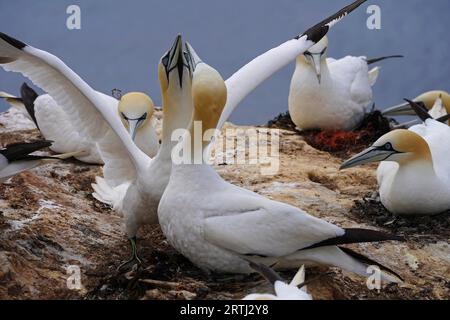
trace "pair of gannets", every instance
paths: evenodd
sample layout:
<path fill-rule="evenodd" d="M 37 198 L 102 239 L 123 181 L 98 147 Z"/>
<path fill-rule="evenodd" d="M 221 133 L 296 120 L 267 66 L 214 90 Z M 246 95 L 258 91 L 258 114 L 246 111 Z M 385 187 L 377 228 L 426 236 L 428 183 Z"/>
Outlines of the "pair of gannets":
<path fill-rule="evenodd" d="M 450 113 L 450 94 L 444 91 L 438 90 L 426 92 L 412 100 L 417 103 L 421 104 L 426 107 L 429 111 L 430 116 L 435 119 L 445 116 Z M 414 110 L 411 107 L 410 103 L 405 103 L 388 108 L 383 111 L 383 116 L 415 116 L 416 114 Z M 402 126 L 406 126 L 416 124 L 416 120 L 399 125 Z M 450 126 L 450 121 L 448 123 Z"/>
<path fill-rule="evenodd" d="M 380 198 L 383 205 L 392 213 L 402 215 L 430 215 L 442 213 L 450 209 L 450 163 L 448 159 L 450 152 L 450 127 L 431 118 L 425 108 L 422 113 L 424 123 L 412 127 L 408 130 L 395 130 L 383 136 L 369 148 L 345 162 L 340 169 L 349 168 L 371 162 L 381 162 L 377 170 Z M 420 112 L 421 106 L 410 100 L 409 105 Z"/>
<path fill-rule="evenodd" d="M 32 153 L 51 146 L 53 142 L 44 140 L 28 143 L 19 143 L 11 144 L 0 150 L 0 182 L 4 182 L 13 176 L 18 174 L 24 171 L 29 170 L 49 162 L 57 160 L 63 160 L 78 155 L 78 153 L 70 153 L 50 156 L 32 155 Z"/>
<path fill-rule="evenodd" d="M 172 167 L 171 158 L 171 153 L 175 143 L 171 140 L 171 135 L 174 130 L 187 127 L 192 113 L 191 88 L 192 69 L 201 62 L 194 53 L 189 53 L 189 45 L 186 57 L 182 52 L 182 42 L 179 36 L 172 48 L 161 60 L 159 66 L 159 76 L 162 94 L 164 118 L 162 144 L 158 154 L 153 160 L 143 156 L 130 144 L 121 139 L 128 152 L 128 159 L 133 163 L 136 171 L 136 179 L 112 189 L 103 179 L 99 178 L 94 186 L 97 199 L 110 204 L 118 211 L 124 215 L 128 236 L 132 245 L 133 257 L 129 262 L 139 261 L 136 250 L 136 234 L 141 225 L 148 223 L 154 223 L 158 221 L 157 210 L 160 199 L 169 180 Z M 315 43 L 338 21 L 365 1 L 359 0 L 315 27 L 310 29 L 303 35 L 288 41 L 258 57 L 235 73 L 226 83 L 227 91 L 227 104 L 221 115 L 220 126 L 222 126 L 242 99 L 243 99 L 261 83 Z M 113 130 L 120 134 L 120 128 L 112 125 Z M 100 110 L 99 106 L 94 103 L 92 106 Z"/>
<path fill-rule="evenodd" d="M 321 129 L 326 130 L 341 130 L 350 131 L 359 126 L 365 117 L 366 112 L 372 101 L 372 87 L 376 82 L 380 71 L 378 67 L 369 71 L 368 65 L 385 59 L 399 56 L 392 56 L 369 60 L 364 57 L 356 57 L 348 56 L 339 60 L 327 58 L 328 38 L 324 36 L 322 40 L 303 54 L 298 56 L 295 70 L 291 83 L 289 98 L 289 112 L 292 120 L 299 130 Z"/>
<path fill-rule="evenodd" d="M 189 128 L 182 142 L 182 150 L 190 150 L 188 159 L 179 163 L 174 163 L 169 183 L 160 202 L 158 210 L 159 223 L 169 243 L 198 267 L 207 271 L 234 273 L 254 273 L 249 262 L 285 268 L 298 267 L 303 264 L 322 264 L 334 266 L 365 276 L 368 264 L 378 264 L 346 248 L 337 246 L 354 243 L 395 240 L 402 240 L 398 237 L 371 230 L 353 229 L 344 229 L 314 217 L 299 209 L 284 203 L 273 201 L 255 193 L 224 181 L 211 166 L 205 163 L 196 164 L 199 160 L 196 156 L 209 149 L 207 140 L 201 143 L 195 137 L 204 137 L 206 132 L 216 127 L 227 100 L 227 86 L 218 72 L 205 63 L 195 63 L 192 84 L 192 104 L 194 110 Z M 396 275 L 388 269 L 380 266 L 383 270 L 382 277 L 383 281 L 398 282 Z M 201 132 L 195 132 L 199 126 L 200 122 Z"/>
<path fill-rule="evenodd" d="M 95 133 L 97 124 L 94 118 L 90 118 L 90 112 L 80 112 L 76 113 L 73 109 L 73 101 L 65 97 L 56 97 L 63 103 L 58 104 L 50 94 L 46 94 L 38 96 L 35 91 L 24 83 L 21 88 L 21 97 L 19 98 L 4 92 L 0 92 L 0 97 L 6 99 L 12 106 L 17 108 L 26 116 L 35 123 L 44 138 L 54 142 L 50 148 L 53 152 L 64 153 L 83 151 L 84 155 L 75 157 L 80 161 L 93 164 L 106 164 L 100 153 L 99 143 L 111 145 L 114 141 L 108 141 Z M 154 107 L 153 101 L 146 94 L 137 92 L 128 93 L 121 97 L 119 102 L 117 99 L 99 92 L 95 93 L 109 105 L 110 112 L 117 115 L 128 130 L 132 138 L 141 150 L 151 157 L 156 155 L 159 145 L 158 138 L 152 122 Z M 34 63 L 33 57 L 23 54 L 21 60 L 23 65 L 12 66 L 2 63 L 4 70 L 17 70 L 29 67 L 24 63 Z M 38 79 L 47 85 L 55 88 L 57 84 L 45 79 Z M 58 94 L 55 90 L 52 94 Z"/>
<path fill-rule="evenodd" d="M 308 294 L 307 289 L 305 285 L 305 267 L 301 265 L 301 267 L 290 283 L 285 282 L 277 273 L 268 267 L 264 265 L 259 265 L 251 264 L 252 267 L 257 271 L 272 284 L 274 288 L 275 294 L 264 294 L 256 293 L 248 295 L 241 300 L 313 300 L 312 296 Z"/>

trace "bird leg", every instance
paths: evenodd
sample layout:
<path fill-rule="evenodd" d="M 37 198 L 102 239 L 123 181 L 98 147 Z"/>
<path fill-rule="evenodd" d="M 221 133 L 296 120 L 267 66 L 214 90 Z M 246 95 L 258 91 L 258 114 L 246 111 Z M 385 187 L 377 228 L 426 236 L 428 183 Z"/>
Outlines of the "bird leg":
<path fill-rule="evenodd" d="M 136 265 L 140 266 L 142 263 L 142 261 L 138 255 L 136 242 L 137 244 L 137 238 L 135 237 L 131 238 L 129 238 L 130 244 L 131 244 L 132 254 L 129 260 L 123 263 L 118 267 L 118 271 L 122 271 L 126 270 L 130 267 L 134 265 Z"/>

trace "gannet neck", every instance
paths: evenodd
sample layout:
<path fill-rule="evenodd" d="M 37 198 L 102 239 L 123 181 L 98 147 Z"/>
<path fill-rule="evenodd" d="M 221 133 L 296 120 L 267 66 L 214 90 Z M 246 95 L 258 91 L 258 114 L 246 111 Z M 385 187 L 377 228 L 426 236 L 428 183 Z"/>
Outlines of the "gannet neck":
<path fill-rule="evenodd" d="M 161 147 L 156 158 L 161 158 L 165 159 L 170 158 L 173 147 L 177 144 L 177 141 L 172 141 L 172 134 L 179 129 L 186 129 L 189 125 L 192 114 L 193 107 L 192 106 L 192 94 L 188 87 L 186 90 L 170 90 L 162 94 L 163 122 Z"/>

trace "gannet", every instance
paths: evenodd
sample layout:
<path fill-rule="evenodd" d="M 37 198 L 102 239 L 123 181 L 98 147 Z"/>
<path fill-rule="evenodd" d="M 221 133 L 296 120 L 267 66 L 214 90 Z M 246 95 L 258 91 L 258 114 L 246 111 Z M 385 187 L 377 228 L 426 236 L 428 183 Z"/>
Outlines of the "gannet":
<path fill-rule="evenodd" d="M 423 124 L 414 126 L 407 130 L 395 130 L 383 136 L 370 147 L 342 164 L 341 169 L 345 169 L 372 162 L 381 162 L 377 171 L 377 177 L 381 202 L 390 212 L 400 215 L 430 215 L 442 213 L 450 209 L 450 164 L 448 160 L 450 149 L 445 141 L 450 141 L 450 127 L 431 118 L 427 118 Z"/>
<path fill-rule="evenodd" d="M 16 39 L 0 33 L 0 62 L 10 70 L 20 72 L 34 79 L 35 83 L 54 97 L 56 102 L 60 105 L 69 99 L 68 107 L 75 114 L 89 113 L 93 110 L 98 110 L 82 122 L 86 126 L 97 123 L 88 129 L 97 129 L 89 133 L 98 139 L 106 135 L 112 139 L 116 133 L 120 140 L 114 143 L 102 144 L 102 158 L 113 162 L 106 181 L 98 177 L 95 187 L 95 196 L 100 200 L 111 205 L 125 216 L 127 229 L 133 251 L 133 261 L 138 261 L 134 234 L 145 221 L 157 221 L 157 205 L 169 178 L 171 167 L 164 164 L 158 165 L 135 147 L 118 119 L 111 115 L 105 102 L 80 78 L 61 61 L 53 55 L 31 47 Z M 261 55 L 243 67 L 227 80 L 228 99 L 220 120 L 220 127 L 224 124 L 240 101 L 244 98 L 260 84 L 303 52 L 316 43 L 327 33 L 329 29 L 367 0 L 358 0 L 304 33 Z M 191 100 L 190 80 L 187 75 L 185 57 L 180 58 L 177 45 L 175 45 L 161 61 L 159 71 L 163 99 L 168 105 L 177 106 L 165 109 L 172 114 L 172 124 L 163 125 L 163 146 L 166 139 L 166 148 L 161 147 L 156 158 L 161 157 L 160 164 L 165 159 L 170 159 L 172 143 L 170 136 L 173 130 L 187 127 L 192 112 L 188 109 L 191 105 L 183 107 L 184 102 Z M 40 79 L 29 74 L 34 70 L 42 71 L 44 75 L 48 75 L 57 80 Z M 58 81 L 65 84 L 65 91 L 55 84 Z M 114 130 L 106 134 L 108 125 Z M 122 199 L 121 194 L 126 194 L 127 199 Z M 111 186 L 111 179 L 118 180 Z M 111 148 L 120 148 L 114 152 L 111 152 Z M 150 165 L 157 168 L 149 170 Z M 169 76 L 172 80 L 167 84 Z M 181 37 L 177 41 L 181 43 Z"/>
<path fill-rule="evenodd" d="M 313 300 L 312 296 L 308 294 L 307 289 L 305 285 L 305 268 L 306 267 L 302 266 L 289 284 L 284 281 L 278 274 L 266 266 L 264 265 L 257 265 L 256 268 L 251 264 L 253 268 L 260 272 L 274 287 L 275 295 L 271 294 L 263 294 L 257 293 L 248 295 L 241 300 Z"/>
<path fill-rule="evenodd" d="M 163 140 L 157 156 L 152 159 L 137 147 L 117 114 L 117 108 L 111 109 L 110 100 L 99 94 L 94 90 L 58 58 L 44 51 L 34 48 L 4 34 L 0 34 L 0 62 L 5 70 L 20 72 L 52 96 L 57 104 L 66 109 L 76 122 L 79 129 L 97 141 L 101 156 L 105 163 L 104 172 L 105 179 L 97 179 L 96 196 L 106 202 L 110 201 L 114 208 L 124 216 L 127 234 L 132 245 L 134 260 L 139 261 L 134 240 L 138 229 L 143 223 L 157 223 L 157 206 L 169 178 L 171 166 L 170 158 L 172 147 L 171 134 L 173 130 L 186 127 L 192 112 L 183 108 L 183 101 L 191 101 L 190 70 L 182 51 L 181 36 L 177 37 L 173 47 L 160 61 L 159 72 L 165 119 L 163 125 Z M 122 98 L 118 108 L 122 110 L 122 103 L 127 103 L 127 99 Z M 126 116 L 135 120 L 133 115 Z"/>
<path fill-rule="evenodd" d="M 433 91 L 426 92 L 413 99 L 414 102 L 419 103 L 423 103 L 426 108 L 431 111 L 433 108 L 440 109 L 440 114 L 432 114 L 432 118 L 438 118 L 443 115 L 443 110 L 438 106 L 440 105 L 444 107 L 447 114 L 450 113 L 450 94 L 444 91 L 435 90 Z M 415 116 L 416 114 L 414 110 L 411 107 L 410 103 L 406 102 L 392 107 L 386 108 L 382 113 L 386 116 L 395 116 L 406 115 Z"/>
<path fill-rule="evenodd" d="M 319 129 L 326 130 L 342 130 L 349 131 L 355 129 L 363 120 L 367 110 L 372 101 L 372 86 L 376 83 L 379 73 L 379 67 L 369 70 L 369 64 L 388 58 L 401 56 L 392 56 L 369 60 L 364 57 L 358 57 L 348 56 L 339 60 L 327 58 L 328 39 L 326 36 L 303 54 L 297 57 L 295 71 L 292 78 L 289 97 L 289 112 L 292 120 L 299 130 Z"/>
<path fill-rule="evenodd" d="M 96 164 L 105 164 L 98 149 L 97 141 L 93 140 L 91 136 L 84 131 L 79 129 L 77 121 L 71 113 L 69 113 L 68 108 L 60 107 L 49 94 L 39 95 L 25 83 L 21 86 L 21 97 L 19 98 L 4 92 L 0 92 L 0 97 L 5 98 L 12 106 L 17 108 L 32 121 L 34 122 L 44 138 L 54 141 L 50 149 L 55 152 L 60 153 L 65 153 L 80 150 L 85 150 L 84 156 L 77 159 L 87 163 Z M 152 122 L 152 117 L 154 110 L 154 104 L 150 97 L 143 93 L 135 92 L 128 93 L 120 97 L 121 102 L 121 109 L 118 109 L 118 100 L 110 96 L 97 92 L 110 106 L 111 112 L 115 111 L 131 134 L 133 139 L 138 146 L 147 154 L 152 157 L 156 155 L 159 145 L 158 138 Z"/>
<path fill-rule="evenodd" d="M 169 243 L 195 265 L 206 271 L 247 274 L 254 272 L 248 261 L 285 268 L 314 263 L 336 266 L 361 275 L 366 275 L 367 260 L 362 260 L 362 256 L 346 248 L 337 247 L 342 244 L 390 240 L 400 240 L 400 238 L 372 230 L 344 229 L 314 217 L 299 209 L 284 203 L 273 201 L 255 193 L 228 183 L 221 178 L 212 167 L 197 158 L 207 150 L 208 141 L 197 139 L 205 136 L 211 129 L 215 129 L 227 99 L 227 88 L 220 74 L 213 68 L 203 62 L 195 65 L 192 83 L 192 103 L 194 108 L 190 127 L 182 142 L 188 159 L 179 163 L 174 162 L 169 183 L 159 204 L 158 215 L 161 228 Z M 383 276 L 386 281 L 399 281 L 395 276 L 385 273 Z M 201 132 L 194 132 L 199 122 L 201 126 Z M 188 53 L 194 50 L 190 46 Z"/>
<path fill-rule="evenodd" d="M 29 170 L 46 163 L 50 161 L 63 160 L 79 154 L 77 153 L 72 153 L 49 156 L 37 155 L 32 155 L 32 153 L 51 146 L 52 142 L 45 140 L 28 143 L 19 143 L 11 144 L 0 150 L 0 182 L 4 182 L 13 176 L 27 170 Z"/>

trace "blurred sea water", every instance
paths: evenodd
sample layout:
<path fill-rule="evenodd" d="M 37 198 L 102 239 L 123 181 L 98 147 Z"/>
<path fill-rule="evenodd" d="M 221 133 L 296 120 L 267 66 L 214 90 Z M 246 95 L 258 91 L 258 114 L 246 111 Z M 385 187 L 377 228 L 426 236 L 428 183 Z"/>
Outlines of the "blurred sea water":
<path fill-rule="evenodd" d="M 208 0 L 132 0 L 128 1 L 108 0 L 48 0 L 44 1 L 24 0 L 7 1 L 0 0 L 0 30 L 34 46 L 48 51 L 58 56 L 94 88 L 109 94 L 114 87 L 125 91 L 143 91 L 151 95 L 156 103 L 160 103 L 159 85 L 157 77 L 157 65 L 161 56 L 170 46 L 177 33 L 182 33 L 185 39 L 191 42 L 203 59 L 222 73 L 226 79 L 252 58 L 298 34 L 351 1 L 347 0 L 245 0 L 212 1 Z M 450 90 L 450 41 L 447 30 L 447 17 L 450 10 L 450 0 L 381 0 L 369 1 L 330 32 L 330 56 L 338 58 L 348 55 L 364 55 L 371 57 L 393 54 L 404 54 L 406 59 L 381 62 L 381 75 L 374 89 L 376 106 L 381 108 L 401 102 L 404 97 L 412 98 L 424 91 L 432 89 Z M 261 86 L 238 107 L 231 120 L 239 124 L 262 124 L 287 109 L 288 93 L 294 62 Z M 20 85 L 25 79 L 20 75 L 0 71 L 0 90 L 18 95 Z M 66 7 L 75 3 L 81 7 L 81 30 L 67 30 L 66 25 Z M 382 30 L 369 30 L 366 25 L 368 5 L 380 5 L 382 17 Z M 0 110 L 6 110 L 7 104 L 0 100 Z"/>

